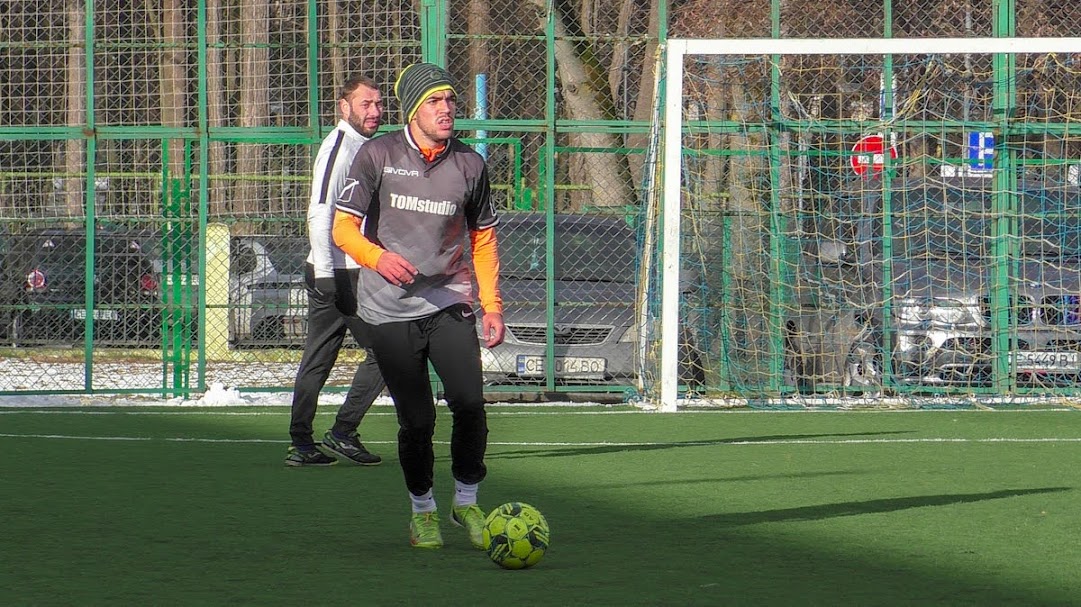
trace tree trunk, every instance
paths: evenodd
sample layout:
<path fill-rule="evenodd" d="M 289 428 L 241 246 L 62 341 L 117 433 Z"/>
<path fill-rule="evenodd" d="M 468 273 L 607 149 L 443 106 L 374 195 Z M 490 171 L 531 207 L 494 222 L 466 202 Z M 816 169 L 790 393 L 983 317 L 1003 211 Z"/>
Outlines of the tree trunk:
<path fill-rule="evenodd" d="M 616 40 L 613 44 L 612 58 L 608 70 L 608 84 L 611 97 L 623 111 L 617 118 L 624 118 L 628 109 L 617 103 L 624 88 L 624 73 L 629 62 L 628 55 L 631 45 L 626 42 L 630 29 L 630 23 L 635 11 L 636 0 L 621 0 L 616 24 L 615 35 Z"/>
<path fill-rule="evenodd" d="M 347 77 L 346 73 L 347 69 L 340 45 L 340 38 L 339 33 L 342 29 L 340 12 L 337 0 L 329 0 L 327 8 L 328 28 L 327 34 L 328 38 L 330 62 L 332 72 L 333 94 L 336 98 Z"/>
<path fill-rule="evenodd" d="M 753 151 L 763 149 L 765 142 L 761 134 L 748 132 L 731 134 L 727 148 L 732 151 L 746 153 L 730 156 L 728 175 L 728 190 L 730 194 L 728 213 L 731 217 L 731 248 L 726 265 L 731 273 L 734 291 L 728 297 L 742 303 L 733 313 L 733 343 L 728 347 L 742 351 L 745 360 L 765 363 L 768 352 L 769 324 L 768 273 L 766 263 L 768 253 L 765 249 L 767 224 L 764 220 L 761 193 L 755 191 L 754 184 L 763 183 L 768 169 L 760 156 L 753 155 Z M 750 124 L 761 119 L 752 111 L 744 84 L 735 79 L 729 79 L 726 87 L 731 96 L 731 109 L 734 119 L 741 123 Z"/>
<path fill-rule="evenodd" d="M 161 14 L 161 39 L 166 46 L 162 53 L 159 75 L 161 116 L 162 125 L 168 127 L 183 127 L 185 119 L 185 107 L 188 96 L 186 71 L 180 46 L 184 38 L 185 26 L 179 0 L 163 0 Z M 184 139 L 176 139 L 167 141 L 169 162 L 167 168 L 169 179 L 164 186 L 170 190 L 170 186 L 178 180 L 184 178 L 185 152 Z M 163 200 L 168 201 L 172 191 L 165 191 Z"/>
<path fill-rule="evenodd" d="M 268 125 L 269 103 L 268 74 L 269 10 L 268 0 L 241 0 L 241 39 L 249 47 L 242 49 L 240 65 L 240 116 L 239 127 L 247 129 L 255 129 Z M 257 178 L 265 172 L 264 144 L 240 143 L 237 147 L 237 176 L 239 180 L 234 186 L 233 209 L 235 214 L 248 218 L 258 216 L 265 206 L 262 193 L 265 189 Z"/>
<path fill-rule="evenodd" d="M 85 26 L 84 0 L 68 0 L 67 9 L 70 44 L 67 63 L 67 88 L 65 99 L 67 106 L 66 122 L 70 125 L 86 125 L 88 117 L 86 113 L 85 46 L 84 30 Z M 86 155 L 86 141 L 82 139 L 71 139 L 66 141 L 64 155 L 65 177 L 63 181 L 64 204 L 65 208 L 63 215 L 74 218 L 85 216 L 85 191 Z"/>
<path fill-rule="evenodd" d="M 486 36 L 491 34 L 489 21 L 490 5 L 489 0 L 468 0 L 467 28 L 470 39 L 468 51 L 468 74 L 487 76 L 490 68 L 489 45 Z M 473 107 L 480 108 L 484 100 L 478 99 L 473 99 Z M 472 98 L 476 96 L 471 87 L 465 98 Z"/>
<path fill-rule="evenodd" d="M 207 124 L 211 134 L 218 128 L 225 126 L 224 108 L 225 104 L 223 65 L 222 52 L 218 46 L 221 41 L 221 13 L 220 0 L 206 0 L 206 27 L 207 49 L 206 82 L 207 90 Z M 208 212 L 211 217 L 220 217 L 226 214 L 227 187 L 223 185 L 222 178 L 226 171 L 226 151 L 224 142 L 210 141 L 208 152 Z"/>
<path fill-rule="evenodd" d="M 598 120 L 605 117 L 604 104 L 605 94 L 595 86 L 590 67 L 575 51 L 574 42 L 567 40 L 567 29 L 557 9 L 554 14 L 555 35 L 554 48 L 557 73 L 565 118 L 576 120 Z M 574 154 L 575 161 L 569 166 L 572 181 L 584 183 L 588 189 L 586 200 L 573 199 L 569 208 L 559 209 L 573 211 L 587 205 L 594 208 L 617 207 L 636 204 L 630 184 L 630 175 L 624 154 L 598 152 L 583 152 Z M 603 149 L 620 148 L 619 136 L 608 133 L 570 133 L 569 138 L 572 146 Z"/>
<path fill-rule="evenodd" d="M 652 120 L 654 109 L 653 105 L 655 90 L 655 79 L 656 55 L 658 47 L 657 39 L 659 35 L 659 0 L 650 0 L 648 31 L 649 38 L 645 48 L 639 77 L 638 92 L 632 112 L 632 119 L 636 121 L 648 122 Z M 642 169 L 645 158 L 645 154 L 634 154 L 628 156 L 629 167 L 634 185 L 643 183 Z M 649 135 L 647 131 L 646 133 L 629 133 L 626 137 L 626 147 L 643 149 L 647 148 Z"/>

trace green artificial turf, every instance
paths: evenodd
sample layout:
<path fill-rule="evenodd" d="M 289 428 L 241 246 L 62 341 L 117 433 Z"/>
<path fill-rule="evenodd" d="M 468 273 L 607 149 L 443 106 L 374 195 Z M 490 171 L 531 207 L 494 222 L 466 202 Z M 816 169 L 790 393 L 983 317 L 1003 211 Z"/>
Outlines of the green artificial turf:
<path fill-rule="evenodd" d="M 589 407 L 491 407 L 487 479 L 481 487 L 481 504 L 489 509 L 505 501 L 525 501 L 542 510 L 551 525 L 552 547 L 537 567 L 519 572 L 496 568 L 444 515 L 442 550 L 413 550 L 408 543 L 408 503 L 396 454 L 396 422 L 390 407 L 375 407 L 361 426 L 362 439 L 386 460 L 378 467 L 285 468 L 288 408 L 82 408 L 75 410 L 1 409 L 0 605 L 28 605 L 587 605 L 1064 605 L 1081 603 L 1081 502 L 1077 491 L 1081 465 L 1081 413 L 1073 411 L 685 412 L 669 415 L 595 406 Z M 453 484 L 449 470 L 449 411 L 439 408 L 435 493 L 444 513 L 449 513 Z M 333 410 L 323 410 L 315 423 L 319 434 L 331 423 Z"/>

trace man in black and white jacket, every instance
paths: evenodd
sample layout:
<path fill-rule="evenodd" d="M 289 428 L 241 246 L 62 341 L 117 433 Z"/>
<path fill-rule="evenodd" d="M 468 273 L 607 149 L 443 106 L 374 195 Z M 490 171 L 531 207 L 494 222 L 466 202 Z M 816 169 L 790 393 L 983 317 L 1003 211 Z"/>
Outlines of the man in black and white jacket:
<path fill-rule="evenodd" d="M 344 84 L 338 103 L 341 119 L 333 130 L 322 142 L 314 163 L 311 197 L 307 215 L 308 230 L 311 249 L 304 269 L 308 298 L 308 330 L 302 358 L 294 384 L 290 430 L 291 442 L 285 462 L 289 466 L 329 466 L 338 461 L 317 447 L 349 462 L 360 465 L 375 465 L 381 463 L 381 457 L 369 452 L 359 440 L 357 429 L 364 415 L 385 386 L 374 355 L 368 345 L 366 326 L 357 316 L 356 286 L 359 265 L 334 244 L 331 233 L 336 201 L 340 195 L 355 154 L 376 132 L 381 124 L 383 107 L 378 85 L 368 77 L 354 76 Z M 351 386 L 331 428 L 327 431 L 318 447 L 313 438 L 313 423 L 319 395 L 336 361 L 348 329 L 366 352 L 366 357 L 358 367 Z"/>

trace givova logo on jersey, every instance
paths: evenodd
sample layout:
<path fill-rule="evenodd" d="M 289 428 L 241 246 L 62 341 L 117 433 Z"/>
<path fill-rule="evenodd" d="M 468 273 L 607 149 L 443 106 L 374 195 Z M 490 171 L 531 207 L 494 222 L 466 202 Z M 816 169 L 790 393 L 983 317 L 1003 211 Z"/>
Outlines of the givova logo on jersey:
<path fill-rule="evenodd" d="M 390 207 L 397 209 L 446 216 L 451 216 L 456 214 L 458 205 L 448 200 L 438 201 L 413 196 L 390 193 Z"/>
<path fill-rule="evenodd" d="M 407 177 L 419 177 L 420 174 L 419 170 L 413 169 L 407 169 L 385 166 L 383 169 L 383 173 Z"/>

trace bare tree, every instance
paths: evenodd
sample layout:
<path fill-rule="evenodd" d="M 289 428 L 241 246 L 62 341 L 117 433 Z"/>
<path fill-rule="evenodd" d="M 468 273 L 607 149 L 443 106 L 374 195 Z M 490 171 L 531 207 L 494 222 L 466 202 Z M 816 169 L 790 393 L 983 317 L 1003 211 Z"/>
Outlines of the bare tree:
<path fill-rule="evenodd" d="M 345 60 L 340 45 L 340 33 L 343 29 L 338 0 L 328 0 L 327 5 L 327 32 L 329 48 L 329 60 L 331 68 L 332 90 L 337 92 L 344 83 L 346 70 Z"/>
<path fill-rule="evenodd" d="M 489 47 L 487 38 L 491 33 L 489 22 L 490 6 L 489 0 L 468 0 L 467 19 L 467 29 L 470 36 L 470 42 L 468 50 L 468 68 L 470 74 L 487 76 L 490 68 Z M 475 107 L 479 106 L 485 100 L 475 98 Z"/>
<path fill-rule="evenodd" d="M 85 42 L 84 32 L 85 24 L 85 12 L 83 0 L 68 0 L 66 4 L 67 21 L 70 43 L 68 48 L 67 71 L 67 91 L 65 97 L 67 108 L 67 125 L 81 125 L 87 123 L 86 104 L 86 87 Z M 81 177 L 86 172 L 86 142 L 82 139 L 70 139 L 65 142 L 64 160 L 65 172 L 64 185 L 65 213 L 67 217 L 83 217 L 85 204 L 85 180 Z"/>
<path fill-rule="evenodd" d="M 269 0 L 240 0 L 241 25 L 240 38 L 245 44 L 240 60 L 240 72 L 239 127 L 253 129 L 268 126 L 269 110 L 269 61 Z M 237 147 L 237 176 L 239 181 L 234 185 L 233 208 L 235 214 L 249 218 L 257 216 L 264 205 L 261 183 L 257 178 L 265 169 L 264 155 L 265 145 L 256 143 L 239 143 Z"/>
<path fill-rule="evenodd" d="M 575 48 L 575 43 L 568 39 L 568 29 L 559 10 L 554 8 L 552 16 L 555 32 L 555 59 L 563 110 L 566 118 L 580 120 L 599 119 L 610 114 L 604 109 L 611 107 L 612 101 L 607 91 L 596 85 L 604 77 L 596 78 L 595 74 L 602 72 Z M 572 180 L 588 185 L 589 202 L 595 207 L 618 207 L 634 203 L 629 171 L 624 154 L 591 151 L 574 155 L 569 169 Z M 619 137 L 612 133 L 598 132 L 569 133 L 569 140 L 576 146 L 597 149 L 614 149 L 620 146 Z M 546 25 L 543 20 L 546 10 L 544 0 L 531 0 L 540 10 L 542 28 Z M 571 206 L 581 206 L 586 201 L 575 201 Z"/>
<path fill-rule="evenodd" d="M 210 130 L 225 126 L 225 86 L 223 69 L 225 62 L 220 48 L 222 15 L 221 0 L 206 0 L 206 28 L 207 50 L 206 54 L 207 124 Z M 207 204 L 210 216 L 219 217 L 225 213 L 228 187 L 221 185 L 221 178 L 226 171 L 226 152 L 225 145 L 222 141 L 210 140 L 208 152 L 208 198 Z"/>
<path fill-rule="evenodd" d="M 699 164 L 697 186 L 699 207 L 721 210 L 728 219 L 728 246 L 704 252 L 725 269 L 729 278 L 728 299 L 741 304 L 728 310 L 730 341 L 725 344 L 732 356 L 750 361 L 769 350 L 765 343 L 770 334 L 769 273 L 767 269 L 769 228 L 767 221 L 770 197 L 760 186 L 769 180 L 768 166 L 757 150 L 767 149 L 767 136 L 761 131 L 749 129 L 724 135 L 708 133 L 690 141 L 708 150 L 727 150 L 733 153 L 726 156 L 705 155 Z M 692 82 L 686 82 L 684 105 L 697 119 L 713 121 L 728 119 L 744 125 L 765 121 L 764 109 L 751 101 L 768 97 L 768 90 L 761 90 L 761 81 L 752 74 L 744 74 L 715 61 L 700 67 Z M 674 14 L 673 35 L 696 37 L 742 37 L 759 35 L 768 30 L 768 3 L 715 2 L 710 0 L 692 0 Z M 711 275 L 706 280 L 720 279 Z"/>
<path fill-rule="evenodd" d="M 186 60 L 183 50 L 186 27 L 185 19 L 180 0 L 162 0 L 161 11 L 161 38 L 165 47 L 161 55 L 159 74 L 159 90 L 162 126 L 171 127 L 183 127 L 186 119 L 186 105 L 189 98 L 187 87 Z M 183 177 L 185 162 L 183 155 L 185 150 L 184 139 L 174 139 L 167 142 L 169 160 L 167 170 L 170 180 L 166 185 L 167 190 L 174 181 Z M 173 193 L 168 191 L 164 193 L 167 201 Z"/>
<path fill-rule="evenodd" d="M 653 117 L 657 53 L 659 32 L 659 2 L 664 0 L 649 0 L 649 15 L 647 29 L 648 41 L 645 45 L 644 54 L 638 79 L 637 94 L 632 116 L 635 121 L 649 122 Z M 643 154 L 628 157 L 633 183 L 638 184 L 643 182 L 642 170 Z M 627 147 L 644 149 L 648 142 L 648 133 L 631 133 L 626 136 Z M 624 0 L 625 12 L 629 12 L 634 0 Z M 625 18 L 621 12 L 621 21 Z"/>

